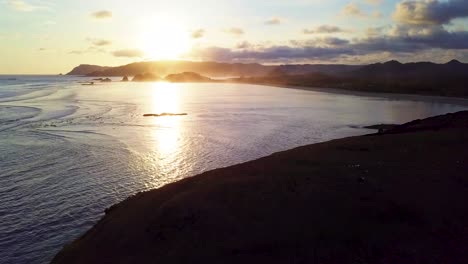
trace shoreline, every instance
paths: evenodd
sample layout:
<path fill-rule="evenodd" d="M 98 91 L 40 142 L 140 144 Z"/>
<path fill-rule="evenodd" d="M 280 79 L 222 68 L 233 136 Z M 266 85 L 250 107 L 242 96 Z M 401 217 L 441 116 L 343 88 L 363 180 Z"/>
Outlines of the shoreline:
<path fill-rule="evenodd" d="M 271 84 L 251 83 L 245 82 L 247 83 L 240 83 L 241 84 L 245 84 L 263 86 L 290 89 L 309 91 L 316 92 L 347 95 L 364 97 L 381 98 L 396 100 L 418 101 L 429 102 L 434 102 L 452 104 L 463 106 L 468 106 L 468 98 L 466 97 L 445 96 L 429 95 L 422 94 L 400 93 L 396 93 L 361 91 L 347 89 L 333 88 L 323 88 L 317 87 L 297 86 L 289 85 Z M 240 84 L 237 82 L 225 82 L 231 84 Z"/>
<path fill-rule="evenodd" d="M 468 197 L 468 180 L 464 174 L 468 169 L 468 110 L 412 122 L 392 128 L 385 132 L 341 139 L 301 147 L 276 153 L 264 158 L 206 172 L 151 191 L 136 194 L 106 210 L 106 214 L 94 227 L 57 254 L 52 263 L 101 263 L 105 262 L 134 263 L 179 263 L 183 262 L 232 263 L 350 263 L 359 259 L 364 263 L 422 263 L 433 261 L 455 263 L 468 257 L 468 207 L 464 204 Z"/>

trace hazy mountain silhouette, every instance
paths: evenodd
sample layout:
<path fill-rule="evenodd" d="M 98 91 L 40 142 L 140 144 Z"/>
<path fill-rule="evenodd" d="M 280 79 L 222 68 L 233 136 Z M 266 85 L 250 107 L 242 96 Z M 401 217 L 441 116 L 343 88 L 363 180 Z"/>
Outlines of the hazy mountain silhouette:
<path fill-rule="evenodd" d="M 193 72 L 212 77 L 232 77 L 247 76 L 249 77 L 270 75 L 276 71 L 279 70 L 285 74 L 293 75 L 300 74 L 305 74 L 313 72 L 318 72 L 328 74 L 338 74 L 347 73 L 363 67 L 355 65 L 331 65 L 311 64 L 270 66 L 253 63 L 252 64 L 234 63 L 204 62 L 176 61 L 155 61 L 153 62 L 138 62 L 116 67 L 104 67 L 93 65 L 81 65 L 73 69 L 68 75 L 105 76 L 103 77 L 118 76 L 134 76 L 141 73 L 152 72 L 161 75 L 177 74 L 183 72 Z"/>
<path fill-rule="evenodd" d="M 93 72 L 102 71 L 112 68 L 112 67 L 101 66 L 95 65 L 82 64 L 76 67 L 70 72 L 66 75 L 87 75 Z"/>
<path fill-rule="evenodd" d="M 276 66 L 272 65 L 229 63 L 175 61 L 139 62 L 117 67 L 103 67 L 92 65 L 81 65 L 72 70 L 68 75 L 107 76 L 136 76 L 145 73 L 149 73 L 161 76 L 174 74 L 176 81 L 193 79 L 186 76 L 177 74 L 189 72 L 211 77 L 232 77 L 231 81 L 238 82 L 300 86 L 309 87 L 336 88 L 375 92 L 406 93 L 452 96 L 468 96 L 468 64 L 453 60 L 445 64 L 439 64 L 428 62 L 402 63 L 393 60 L 388 62 L 365 65 L 322 65 L 318 64 L 290 65 L 282 65 Z"/>
<path fill-rule="evenodd" d="M 157 61 L 153 62 L 139 62 L 117 67 L 102 67 L 96 66 L 92 68 L 84 65 L 81 65 L 72 70 L 68 75 L 106 76 L 134 76 L 138 74 L 149 72 L 155 73 L 161 75 L 177 74 L 183 72 L 193 72 L 212 77 L 218 77 L 257 76 L 261 76 L 265 75 L 276 67 L 274 66 L 266 66 L 259 64 L 246 64 L 236 63 L 232 64 L 228 63 L 208 62 L 171 61 Z"/>

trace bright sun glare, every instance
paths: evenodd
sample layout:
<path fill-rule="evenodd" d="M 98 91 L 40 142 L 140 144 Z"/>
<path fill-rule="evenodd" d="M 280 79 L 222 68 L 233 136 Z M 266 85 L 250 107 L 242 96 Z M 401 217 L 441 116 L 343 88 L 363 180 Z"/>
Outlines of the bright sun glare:
<path fill-rule="evenodd" d="M 188 31 L 178 24 L 168 19 L 159 19 L 149 20 L 152 22 L 145 22 L 143 27 L 144 29 L 141 35 L 141 45 L 146 56 L 150 59 L 162 60 L 167 59 L 178 59 L 181 55 L 189 50 L 190 40 Z"/>

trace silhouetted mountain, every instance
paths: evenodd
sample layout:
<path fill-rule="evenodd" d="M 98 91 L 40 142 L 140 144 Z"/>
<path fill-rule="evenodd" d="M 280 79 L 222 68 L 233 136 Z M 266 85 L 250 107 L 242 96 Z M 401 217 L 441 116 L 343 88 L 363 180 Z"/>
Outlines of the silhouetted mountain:
<path fill-rule="evenodd" d="M 177 74 L 171 77 L 180 81 L 186 77 L 187 82 L 190 78 L 179 74 L 183 72 L 196 72 L 201 75 L 213 77 L 233 77 L 232 81 L 240 82 L 321 87 L 337 88 L 375 92 L 406 93 L 452 96 L 468 96 L 468 64 L 462 63 L 455 59 L 445 64 L 438 64 L 429 62 L 403 63 L 396 61 L 359 66 L 355 65 L 288 65 L 270 66 L 258 64 L 253 64 L 205 62 L 171 61 L 145 62 L 134 63 L 118 67 L 103 67 L 91 65 L 81 65 L 68 74 L 75 74 L 93 76 L 135 76 L 142 73 L 149 73 L 161 75 Z"/>
<path fill-rule="evenodd" d="M 112 67 L 108 67 L 95 65 L 81 64 L 73 69 L 71 72 L 67 73 L 67 75 L 86 75 L 90 74 L 94 72 L 100 71 L 104 71 L 111 68 Z"/>
<path fill-rule="evenodd" d="M 259 64 L 249 64 L 233 63 L 235 64 L 212 62 L 201 62 L 179 61 L 157 61 L 153 62 L 139 62 L 117 67 L 103 68 L 96 68 L 96 70 L 88 72 L 87 76 L 134 76 L 143 72 L 150 73 L 155 73 L 163 75 L 176 74 L 183 72 L 196 72 L 203 75 L 213 77 L 226 77 L 249 76 L 261 76 L 265 75 L 272 70 L 275 66 L 266 66 Z M 69 75 L 76 72 L 77 71 L 72 71 Z"/>
<path fill-rule="evenodd" d="M 408 63 L 404 64 L 397 61 L 392 61 L 362 66 L 352 71 L 344 72 L 335 72 L 331 71 L 328 73 L 314 72 L 305 74 L 287 75 L 289 76 L 279 75 L 273 76 L 270 74 L 263 77 L 241 78 L 232 81 L 251 83 L 274 84 L 309 87 L 337 88 L 362 91 L 396 93 L 406 93 L 449 96 L 468 96 L 468 65 L 454 60 L 444 64 L 438 64 L 427 62 Z"/>
<path fill-rule="evenodd" d="M 343 65 L 313 65 L 309 64 L 299 65 L 291 65 L 271 66 L 252 63 L 254 64 L 230 63 L 206 62 L 174 61 L 156 61 L 152 62 L 138 62 L 116 67 L 105 67 L 80 65 L 67 75 L 83 75 L 104 77 L 117 76 L 134 76 L 143 73 L 155 73 L 164 75 L 177 74 L 183 72 L 196 72 L 202 75 L 213 77 L 234 77 L 247 76 L 245 77 L 264 76 L 276 72 L 281 72 L 288 75 L 306 74 L 314 72 L 316 73 L 337 74 L 346 73 L 360 68 L 363 66 Z"/>
<path fill-rule="evenodd" d="M 445 64 L 438 64 L 427 62 L 408 63 L 404 64 L 396 61 L 391 61 L 384 63 L 371 64 L 363 67 L 355 71 L 351 72 L 351 76 L 357 77 L 374 78 L 421 78 L 425 80 L 431 79 L 450 78 L 454 78 L 466 75 L 468 72 L 468 65 L 455 60 L 453 60 Z"/>
<path fill-rule="evenodd" d="M 333 65 L 311 64 L 302 64 L 300 65 L 280 65 L 279 67 L 282 71 L 291 75 L 296 75 L 313 73 L 334 74 L 332 75 L 347 73 L 357 70 L 363 67 L 362 65 Z"/>

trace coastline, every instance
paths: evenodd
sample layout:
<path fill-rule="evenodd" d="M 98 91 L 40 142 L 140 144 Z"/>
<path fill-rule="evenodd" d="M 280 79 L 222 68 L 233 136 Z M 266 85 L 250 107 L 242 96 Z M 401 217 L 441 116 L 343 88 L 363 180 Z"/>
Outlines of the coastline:
<path fill-rule="evenodd" d="M 302 147 L 273 154 L 265 158 L 211 171 L 147 192 L 137 194 L 106 210 L 106 215 L 87 233 L 63 249 L 51 263 L 152 263 L 156 261 L 164 263 L 196 262 L 221 263 L 296 263 L 309 262 L 332 263 L 350 263 L 357 260 L 361 263 L 420 263 L 430 261 L 455 263 L 468 257 L 468 209 L 464 204 L 468 197 L 468 180 L 464 174 L 468 169 L 468 111 L 407 123 L 383 133 L 341 139 Z"/>
<path fill-rule="evenodd" d="M 326 93 L 347 95 L 365 97 L 382 98 L 394 100 L 422 101 L 427 102 L 435 102 L 441 103 L 454 104 L 468 107 L 468 97 L 446 96 L 442 96 L 421 94 L 401 93 L 376 92 L 366 91 L 361 91 L 348 89 L 332 88 L 309 87 L 305 86 L 284 85 L 276 84 L 269 84 L 242 82 L 244 84 L 256 85 L 263 86 L 290 89 L 309 91 Z M 225 82 L 231 84 L 239 84 L 239 82 Z"/>

